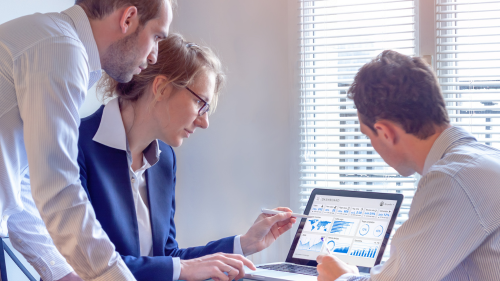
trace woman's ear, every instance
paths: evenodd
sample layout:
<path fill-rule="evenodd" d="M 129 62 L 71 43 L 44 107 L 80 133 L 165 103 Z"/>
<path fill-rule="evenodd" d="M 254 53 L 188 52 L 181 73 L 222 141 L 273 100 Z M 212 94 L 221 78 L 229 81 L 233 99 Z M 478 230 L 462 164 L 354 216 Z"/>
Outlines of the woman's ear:
<path fill-rule="evenodd" d="M 167 77 L 166 77 L 162 75 L 158 75 L 160 76 L 156 76 L 154 80 L 152 85 L 152 89 L 155 101 L 161 101 L 161 100 L 169 97 L 171 93 L 171 89 L 168 89 L 172 86 L 171 85 L 168 81 Z"/>

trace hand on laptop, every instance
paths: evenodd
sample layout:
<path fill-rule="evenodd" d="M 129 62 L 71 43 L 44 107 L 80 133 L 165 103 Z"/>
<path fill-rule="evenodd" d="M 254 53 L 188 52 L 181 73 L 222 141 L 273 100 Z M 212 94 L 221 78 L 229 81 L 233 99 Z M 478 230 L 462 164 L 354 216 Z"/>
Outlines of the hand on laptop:
<path fill-rule="evenodd" d="M 285 207 L 278 207 L 273 210 L 288 212 L 275 215 L 260 214 L 257 219 L 246 234 L 242 235 L 240 239 L 242 249 L 245 256 L 247 256 L 260 251 L 268 247 L 281 235 L 290 229 L 297 219 L 291 216 L 292 210 Z"/>
<path fill-rule="evenodd" d="M 336 257 L 331 255 L 319 255 L 316 259 L 318 263 L 317 267 L 318 275 L 317 281 L 331 281 L 335 280 L 344 274 L 349 273 L 358 275 L 359 271 L 357 267 L 352 265 L 347 264 Z"/>
<path fill-rule="evenodd" d="M 239 254 L 216 253 L 216 254 L 209 255 L 198 258 L 187 260 L 181 260 L 181 272 L 178 280 L 194 281 L 205 280 L 211 278 L 217 281 L 226 281 L 237 280 L 243 278 L 245 274 L 243 267 L 246 266 L 254 271 L 256 269 L 252 262 Z M 228 275 L 224 274 L 225 271 Z"/>

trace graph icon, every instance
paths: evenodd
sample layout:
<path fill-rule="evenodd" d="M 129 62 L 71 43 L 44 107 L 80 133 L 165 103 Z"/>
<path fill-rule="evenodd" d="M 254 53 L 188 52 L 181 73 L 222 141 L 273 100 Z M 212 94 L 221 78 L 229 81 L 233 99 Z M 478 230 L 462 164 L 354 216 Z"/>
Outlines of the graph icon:
<path fill-rule="evenodd" d="M 343 254 L 347 254 L 351 245 L 353 239 L 341 237 L 328 237 L 328 239 L 326 243 L 326 246 L 330 252 L 331 253 Z"/>
<path fill-rule="evenodd" d="M 321 236 L 317 235 L 307 235 L 303 234 L 299 241 L 299 243 L 297 247 L 298 250 L 304 250 L 309 251 L 320 252 L 324 243 Z"/>
<path fill-rule="evenodd" d="M 357 242 L 360 240 L 356 240 L 352 246 L 351 251 L 349 255 L 354 256 L 370 258 L 375 258 L 379 245 L 372 243 Z"/>
<path fill-rule="evenodd" d="M 373 236 L 375 237 L 379 237 L 383 234 L 384 230 L 384 227 L 382 225 L 378 225 L 374 228 L 373 232 Z"/>
<path fill-rule="evenodd" d="M 369 233 L 370 227 L 368 224 L 364 224 L 360 227 L 359 231 L 359 235 L 364 236 L 365 236 Z"/>
<path fill-rule="evenodd" d="M 369 238 L 375 238 L 382 239 L 387 229 L 387 221 L 377 221 L 365 220 L 361 220 L 361 223 L 358 231 L 357 234 L 358 237 Z"/>
<path fill-rule="evenodd" d="M 356 228 L 360 220 L 352 219 L 335 218 L 330 233 L 334 234 L 349 235 L 354 235 L 355 231 Z"/>
<path fill-rule="evenodd" d="M 304 231 L 317 232 L 327 233 L 330 228 L 332 224 L 331 219 L 331 217 L 320 217 L 316 218 L 312 218 L 307 220 L 305 225 L 304 227 Z"/>

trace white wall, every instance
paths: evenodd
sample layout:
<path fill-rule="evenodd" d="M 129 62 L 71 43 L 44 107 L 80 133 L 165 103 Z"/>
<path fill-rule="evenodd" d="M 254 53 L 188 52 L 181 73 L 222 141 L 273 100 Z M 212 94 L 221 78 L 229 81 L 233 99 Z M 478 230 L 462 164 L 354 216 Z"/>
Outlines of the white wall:
<path fill-rule="evenodd" d="M 199 130 L 176 151 L 178 159 L 177 186 L 177 206 L 176 221 L 180 246 L 184 247 L 204 244 L 208 241 L 232 235 L 245 233 L 259 213 L 261 207 L 290 206 L 290 177 L 291 164 L 298 156 L 298 150 L 290 154 L 298 129 L 293 129 L 294 120 L 291 111 L 299 97 L 293 87 L 296 65 L 289 59 L 296 56 L 297 44 L 292 39 L 297 23 L 290 27 L 290 22 L 298 19 L 294 14 L 296 0 L 191 0 L 179 2 L 171 31 L 181 33 L 189 40 L 200 44 L 204 42 L 218 53 L 227 71 L 227 84 L 217 110 L 210 120 L 210 127 L 206 130 Z M 252 257 L 255 263 L 284 260 L 291 241 L 288 234 L 269 249 Z"/>

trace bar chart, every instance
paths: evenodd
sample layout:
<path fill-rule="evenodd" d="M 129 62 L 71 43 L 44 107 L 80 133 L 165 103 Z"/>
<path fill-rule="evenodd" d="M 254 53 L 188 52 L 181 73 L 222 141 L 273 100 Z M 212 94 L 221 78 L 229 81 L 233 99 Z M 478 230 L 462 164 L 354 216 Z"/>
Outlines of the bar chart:
<path fill-rule="evenodd" d="M 347 235 L 354 235 L 357 227 L 359 223 L 359 220 L 355 219 L 351 219 L 335 218 L 330 233 L 334 234 Z"/>
<path fill-rule="evenodd" d="M 355 240 L 355 241 L 351 247 L 351 250 L 349 255 L 354 256 L 370 258 L 375 258 L 380 244 L 376 244 L 376 242 L 364 242 L 361 240 Z"/>

